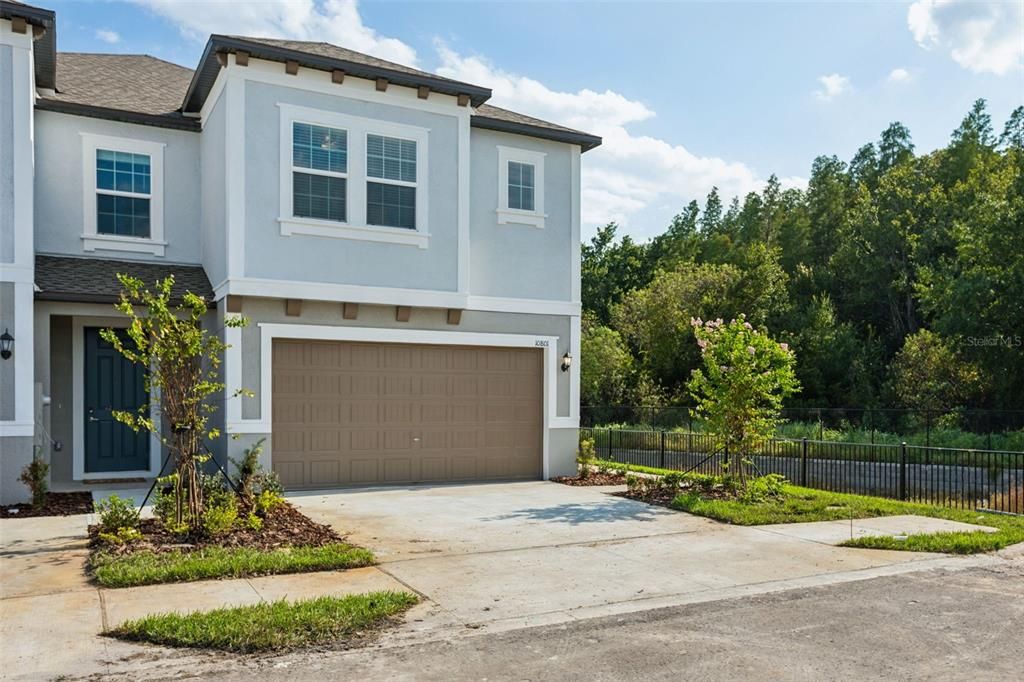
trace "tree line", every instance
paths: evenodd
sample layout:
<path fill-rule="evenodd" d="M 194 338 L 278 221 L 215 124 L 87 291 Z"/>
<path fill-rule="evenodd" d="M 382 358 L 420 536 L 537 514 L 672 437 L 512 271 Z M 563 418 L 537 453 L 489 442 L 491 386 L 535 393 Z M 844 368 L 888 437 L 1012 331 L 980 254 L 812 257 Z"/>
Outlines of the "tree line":
<path fill-rule="evenodd" d="M 628 404 L 650 406 L 687 404 L 686 383 L 701 361 L 691 322 L 694 318 L 729 320 L 741 316 L 793 349 L 801 392 L 787 402 L 789 406 L 841 407 L 980 408 L 1024 409 L 1024 106 L 1015 109 L 998 135 L 983 100 L 978 100 L 953 132 L 947 147 L 917 156 L 908 127 L 894 121 L 876 141 L 863 145 L 847 163 L 832 155 L 814 159 L 807 189 L 783 189 L 773 174 L 762 190 L 724 204 L 716 188 L 702 202 L 690 201 L 660 235 L 642 244 L 618 233 L 616 223 L 608 223 L 582 249 L 582 299 L 581 398 L 584 405 Z"/>

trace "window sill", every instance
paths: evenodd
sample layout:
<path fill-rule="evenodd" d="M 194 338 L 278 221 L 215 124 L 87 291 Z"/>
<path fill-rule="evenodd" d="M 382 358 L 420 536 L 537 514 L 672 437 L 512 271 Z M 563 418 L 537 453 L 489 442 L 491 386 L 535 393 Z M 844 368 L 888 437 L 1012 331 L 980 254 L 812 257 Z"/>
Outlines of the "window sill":
<path fill-rule="evenodd" d="M 84 251 L 106 250 L 142 253 L 149 253 L 156 256 L 164 256 L 165 249 L 167 242 L 160 240 L 113 235 L 97 234 L 82 234 L 83 246 Z"/>
<path fill-rule="evenodd" d="M 428 247 L 429 234 L 416 230 L 379 226 L 363 226 L 344 224 L 305 218 L 279 218 L 282 236 L 298 235 L 357 240 L 416 246 L 422 250 Z"/>
<path fill-rule="evenodd" d="M 506 209 L 500 208 L 496 210 L 499 224 L 519 224 L 528 225 L 537 228 L 544 228 L 546 220 L 547 214 L 531 211 L 525 211 L 514 209 Z"/>

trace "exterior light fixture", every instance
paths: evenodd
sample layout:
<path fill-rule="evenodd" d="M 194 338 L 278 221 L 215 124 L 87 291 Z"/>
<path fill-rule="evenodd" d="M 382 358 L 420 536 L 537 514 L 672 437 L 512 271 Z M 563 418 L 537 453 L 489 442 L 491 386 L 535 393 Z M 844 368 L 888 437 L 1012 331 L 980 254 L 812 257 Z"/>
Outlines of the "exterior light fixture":
<path fill-rule="evenodd" d="M 571 354 L 567 351 L 562 357 L 560 367 L 562 372 L 568 372 L 572 365 L 573 358 Z"/>
<path fill-rule="evenodd" d="M 7 359 L 11 358 L 14 339 L 14 337 L 10 334 L 8 329 L 5 329 L 5 332 L 0 337 L 0 358 Z"/>

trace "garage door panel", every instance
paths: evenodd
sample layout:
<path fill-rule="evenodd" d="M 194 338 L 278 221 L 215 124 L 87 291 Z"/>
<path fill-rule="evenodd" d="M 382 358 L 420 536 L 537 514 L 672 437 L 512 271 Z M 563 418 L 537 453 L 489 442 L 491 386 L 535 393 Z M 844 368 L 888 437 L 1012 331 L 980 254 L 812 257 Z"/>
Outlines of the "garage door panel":
<path fill-rule="evenodd" d="M 538 478 L 541 474 L 542 411 L 542 351 L 536 350 L 281 340 L 275 342 L 273 374 L 273 463 L 288 488 L 374 483 L 515 478 Z"/>

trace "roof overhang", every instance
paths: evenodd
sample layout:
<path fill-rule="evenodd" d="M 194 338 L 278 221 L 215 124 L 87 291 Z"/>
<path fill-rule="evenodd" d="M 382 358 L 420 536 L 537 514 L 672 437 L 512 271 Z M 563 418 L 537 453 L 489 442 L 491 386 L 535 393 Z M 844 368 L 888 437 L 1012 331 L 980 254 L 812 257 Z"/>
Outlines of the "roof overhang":
<path fill-rule="evenodd" d="M 579 132 L 555 129 L 532 125 L 525 123 L 510 121 L 474 114 L 471 118 L 471 126 L 478 128 L 523 135 L 560 142 L 579 145 L 584 153 L 602 144 L 602 137 Z"/>
<path fill-rule="evenodd" d="M 0 18 L 10 20 L 16 18 L 24 19 L 27 24 L 33 27 L 35 62 L 35 79 L 37 88 L 56 89 L 56 15 L 54 11 L 5 0 L 0 0 Z"/>
<path fill-rule="evenodd" d="M 183 112 L 196 113 L 200 111 L 215 82 L 221 67 L 217 57 L 218 53 L 232 53 L 244 51 L 254 58 L 280 62 L 295 61 L 299 66 L 326 71 L 341 70 L 349 76 L 373 80 L 385 77 L 390 84 L 416 88 L 423 86 L 428 87 L 434 92 L 455 96 L 464 95 L 469 97 L 471 105 L 475 107 L 489 99 L 492 93 L 490 89 L 426 75 L 418 75 L 392 69 L 334 58 L 238 38 L 215 34 L 211 35 L 184 99 Z"/>

